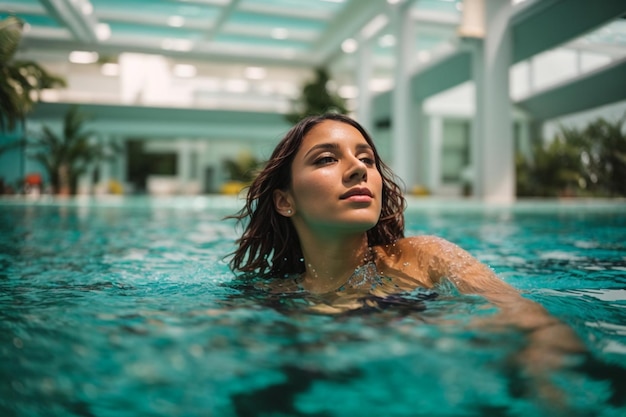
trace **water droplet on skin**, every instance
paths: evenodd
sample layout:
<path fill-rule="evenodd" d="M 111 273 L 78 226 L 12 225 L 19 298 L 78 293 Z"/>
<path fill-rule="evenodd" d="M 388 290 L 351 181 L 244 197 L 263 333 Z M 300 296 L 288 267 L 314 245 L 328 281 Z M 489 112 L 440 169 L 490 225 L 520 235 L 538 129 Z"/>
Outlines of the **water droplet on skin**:
<path fill-rule="evenodd" d="M 299 260 L 300 262 L 304 262 L 304 258 L 300 258 Z"/>

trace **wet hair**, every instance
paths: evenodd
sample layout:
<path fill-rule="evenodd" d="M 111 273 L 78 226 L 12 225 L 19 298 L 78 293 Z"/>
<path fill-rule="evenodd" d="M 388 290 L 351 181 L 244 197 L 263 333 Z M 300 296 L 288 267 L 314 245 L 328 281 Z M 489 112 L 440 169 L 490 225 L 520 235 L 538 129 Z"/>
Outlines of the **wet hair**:
<path fill-rule="evenodd" d="M 335 113 L 306 117 L 291 128 L 285 136 L 277 145 L 267 163 L 248 188 L 245 205 L 237 214 L 230 216 L 245 226 L 242 236 L 236 241 L 238 248 L 233 252 L 230 266 L 233 270 L 268 277 L 281 277 L 304 272 L 305 268 L 298 235 L 290 219 L 283 216 L 275 210 L 273 195 L 275 189 L 288 190 L 291 186 L 291 173 L 292 163 L 305 137 L 314 127 L 327 120 L 336 121 L 350 125 L 357 129 L 371 147 L 375 156 L 375 165 L 382 178 L 382 203 L 381 214 L 376 225 L 367 231 L 368 245 L 373 246 L 393 243 L 404 236 L 404 211 L 406 203 L 396 177 L 388 166 L 382 162 L 371 137 L 359 123 L 347 116 Z"/>

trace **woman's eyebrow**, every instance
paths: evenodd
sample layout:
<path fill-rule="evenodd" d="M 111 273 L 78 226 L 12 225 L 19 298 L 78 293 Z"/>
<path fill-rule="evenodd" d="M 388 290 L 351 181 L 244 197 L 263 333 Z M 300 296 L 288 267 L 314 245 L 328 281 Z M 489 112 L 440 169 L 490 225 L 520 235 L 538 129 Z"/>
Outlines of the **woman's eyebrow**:
<path fill-rule="evenodd" d="M 320 149 L 329 150 L 336 150 L 340 148 L 339 144 L 335 143 L 321 143 L 314 146 L 308 150 L 304 157 L 307 158 L 309 154 L 315 151 Z M 359 144 L 355 147 L 357 152 L 368 151 L 372 151 L 373 153 L 373 148 L 369 144 L 363 143 L 365 144 Z"/>
<path fill-rule="evenodd" d="M 336 143 L 321 143 L 314 146 L 310 149 L 307 152 L 304 157 L 306 158 L 311 153 L 319 149 L 332 150 L 337 150 L 340 146 Z"/>
<path fill-rule="evenodd" d="M 359 144 L 356 149 L 359 151 L 368 150 L 373 152 L 373 148 L 368 144 Z"/>

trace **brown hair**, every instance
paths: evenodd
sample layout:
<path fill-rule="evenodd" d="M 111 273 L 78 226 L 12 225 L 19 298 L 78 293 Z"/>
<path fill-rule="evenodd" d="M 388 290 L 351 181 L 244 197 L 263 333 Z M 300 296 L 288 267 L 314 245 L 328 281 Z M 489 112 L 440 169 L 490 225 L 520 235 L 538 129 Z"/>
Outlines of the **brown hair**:
<path fill-rule="evenodd" d="M 334 112 L 322 115 L 306 117 L 292 127 L 275 148 L 268 162 L 249 187 L 244 207 L 236 214 L 229 217 L 238 220 L 238 225 L 248 220 L 242 235 L 236 242 L 238 246 L 230 263 L 231 269 L 271 277 L 281 277 L 292 274 L 305 272 L 301 249 L 297 233 L 289 219 L 277 213 L 274 206 L 273 191 L 277 189 L 288 190 L 291 184 L 291 168 L 293 160 L 302 143 L 304 138 L 311 129 L 325 120 L 332 120 L 348 124 L 357 129 L 372 148 L 375 156 L 375 164 L 382 177 L 382 208 L 379 220 L 375 226 L 366 232 L 369 246 L 392 243 L 404 236 L 404 211 L 406 203 L 396 177 L 387 165 L 382 162 L 370 136 L 358 122 L 346 116 Z"/>

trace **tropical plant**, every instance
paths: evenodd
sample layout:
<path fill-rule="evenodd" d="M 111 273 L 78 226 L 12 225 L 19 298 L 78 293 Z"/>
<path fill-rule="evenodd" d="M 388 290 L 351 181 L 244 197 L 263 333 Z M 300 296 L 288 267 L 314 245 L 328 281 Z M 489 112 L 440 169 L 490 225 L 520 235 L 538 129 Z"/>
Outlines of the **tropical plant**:
<path fill-rule="evenodd" d="M 42 67 L 33 61 L 13 60 L 20 42 L 24 23 L 18 17 L 10 16 L 0 22 L 0 132 L 13 131 L 21 121 L 22 125 L 25 117 L 39 99 L 41 90 L 58 86 L 65 86 L 65 81 L 61 78 L 50 74 Z"/>
<path fill-rule="evenodd" d="M 223 161 L 224 167 L 228 173 L 228 179 L 232 181 L 237 181 L 243 183 L 250 183 L 254 178 L 260 166 L 260 162 L 249 152 L 243 152 L 238 155 L 236 159 L 227 159 Z"/>
<path fill-rule="evenodd" d="M 335 112 L 343 114 L 347 114 L 347 109 L 344 100 L 337 95 L 332 93 L 328 90 L 329 78 L 328 72 L 323 68 L 319 68 L 315 70 L 316 77 L 314 80 L 303 87 L 301 96 L 294 104 L 295 112 L 286 115 L 287 120 L 292 124 L 297 122 L 306 116 L 320 114 L 328 112 Z"/>
<path fill-rule="evenodd" d="M 534 149 L 532 158 L 526 159 L 518 155 L 516 162 L 517 168 L 517 195 L 549 197 L 558 196 L 594 196 L 603 197 L 626 196 L 626 139 L 624 125 L 626 116 L 614 122 L 609 122 L 601 117 L 582 129 L 563 127 L 552 141 L 538 146 Z"/>
<path fill-rule="evenodd" d="M 121 150 L 114 145 L 105 145 L 96 138 L 93 131 L 84 129 L 84 123 L 92 118 L 79 110 L 78 106 L 72 106 L 65 115 L 62 132 L 60 136 L 47 126 L 43 126 L 41 134 L 35 138 L 26 140 L 26 145 L 29 150 L 28 157 L 38 161 L 46 171 L 54 194 L 75 194 L 78 179 L 93 164 L 113 157 Z"/>

